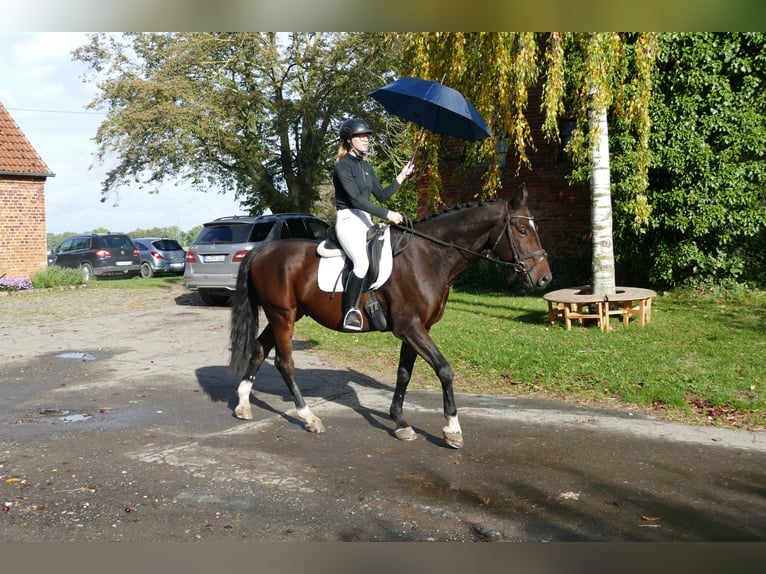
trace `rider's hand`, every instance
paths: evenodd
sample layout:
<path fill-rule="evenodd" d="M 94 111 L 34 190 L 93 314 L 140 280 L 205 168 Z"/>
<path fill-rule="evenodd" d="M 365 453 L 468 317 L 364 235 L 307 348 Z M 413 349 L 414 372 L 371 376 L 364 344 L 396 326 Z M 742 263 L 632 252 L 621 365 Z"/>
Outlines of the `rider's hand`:
<path fill-rule="evenodd" d="M 389 210 L 387 216 L 387 220 L 392 223 L 397 224 L 401 224 L 404 219 L 403 215 L 401 213 Z"/>
<path fill-rule="evenodd" d="M 413 161 L 411 160 L 404 166 L 396 178 L 401 185 L 403 182 L 414 174 L 415 168 Z"/>

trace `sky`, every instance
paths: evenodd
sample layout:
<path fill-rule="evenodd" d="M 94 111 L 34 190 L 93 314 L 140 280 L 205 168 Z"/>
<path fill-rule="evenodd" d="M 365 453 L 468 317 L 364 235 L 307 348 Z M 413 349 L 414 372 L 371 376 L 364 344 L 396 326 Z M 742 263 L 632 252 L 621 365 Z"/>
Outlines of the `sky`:
<path fill-rule="evenodd" d="M 101 203 L 101 184 L 110 166 L 99 164 L 96 155 L 97 147 L 93 139 L 105 115 L 84 109 L 96 94 L 96 86 L 82 81 L 86 66 L 72 59 L 71 52 L 87 42 L 87 34 L 76 32 L 46 32 L 28 33 L 0 32 L 0 100 L 55 177 L 48 178 L 45 185 L 47 233 L 83 232 L 98 228 L 127 232 L 137 229 L 176 226 L 185 231 L 218 217 L 243 213 L 233 193 L 205 193 L 192 189 L 183 182 L 171 182 L 155 188 L 124 187 Z"/>

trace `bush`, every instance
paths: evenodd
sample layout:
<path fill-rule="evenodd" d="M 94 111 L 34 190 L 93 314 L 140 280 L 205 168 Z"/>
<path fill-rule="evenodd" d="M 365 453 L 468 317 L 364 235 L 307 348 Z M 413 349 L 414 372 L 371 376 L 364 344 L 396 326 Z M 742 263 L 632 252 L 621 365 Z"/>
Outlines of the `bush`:
<path fill-rule="evenodd" d="M 73 286 L 80 285 L 84 283 L 83 275 L 80 269 L 65 268 L 57 266 L 52 266 L 45 270 L 34 274 L 31 279 L 32 284 L 36 288 L 47 288 Z"/>
<path fill-rule="evenodd" d="M 7 277 L 3 275 L 4 276 L 0 276 L 0 291 L 15 291 L 30 290 L 33 288 L 33 284 L 28 279 Z"/>

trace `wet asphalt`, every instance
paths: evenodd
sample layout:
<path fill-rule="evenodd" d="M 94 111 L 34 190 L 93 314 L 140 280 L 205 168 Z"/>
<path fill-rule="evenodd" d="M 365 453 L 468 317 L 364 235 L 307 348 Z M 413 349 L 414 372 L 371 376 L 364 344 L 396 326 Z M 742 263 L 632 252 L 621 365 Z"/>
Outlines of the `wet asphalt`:
<path fill-rule="evenodd" d="M 229 309 L 204 306 L 176 293 L 163 304 L 105 314 L 0 323 L 0 347 L 5 360 L 0 366 L 0 536 L 3 541 L 110 541 L 143 542 L 215 541 L 766 541 L 766 434 L 663 422 L 639 412 L 600 410 L 554 401 L 456 394 L 465 441 L 463 450 L 450 449 L 442 440 L 441 393 L 410 392 L 404 408 L 419 438 L 412 442 L 397 442 L 387 413 L 393 389 L 394 372 L 374 378 L 320 356 L 298 341 L 295 354 L 298 382 L 315 414 L 322 418 L 328 432 L 317 435 L 306 432 L 295 417 L 292 402 L 270 359 L 260 372 L 252 398 L 255 420 L 242 422 L 233 416 L 238 378 L 226 369 Z"/>

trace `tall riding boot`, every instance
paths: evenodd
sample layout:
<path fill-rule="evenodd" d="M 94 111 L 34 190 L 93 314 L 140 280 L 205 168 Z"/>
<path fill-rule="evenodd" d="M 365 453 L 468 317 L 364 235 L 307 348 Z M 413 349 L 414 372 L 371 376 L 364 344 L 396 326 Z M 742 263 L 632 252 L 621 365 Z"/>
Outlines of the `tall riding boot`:
<path fill-rule="evenodd" d="M 343 309 L 344 313 L 343 326 L 344 330 L 357 331 L 361 331 L 363 323 L 362 315 L 358 307 L 364 285 L 364 278 L 359 278 L 352 272 L 350 271 L 343 295 Z"/>

